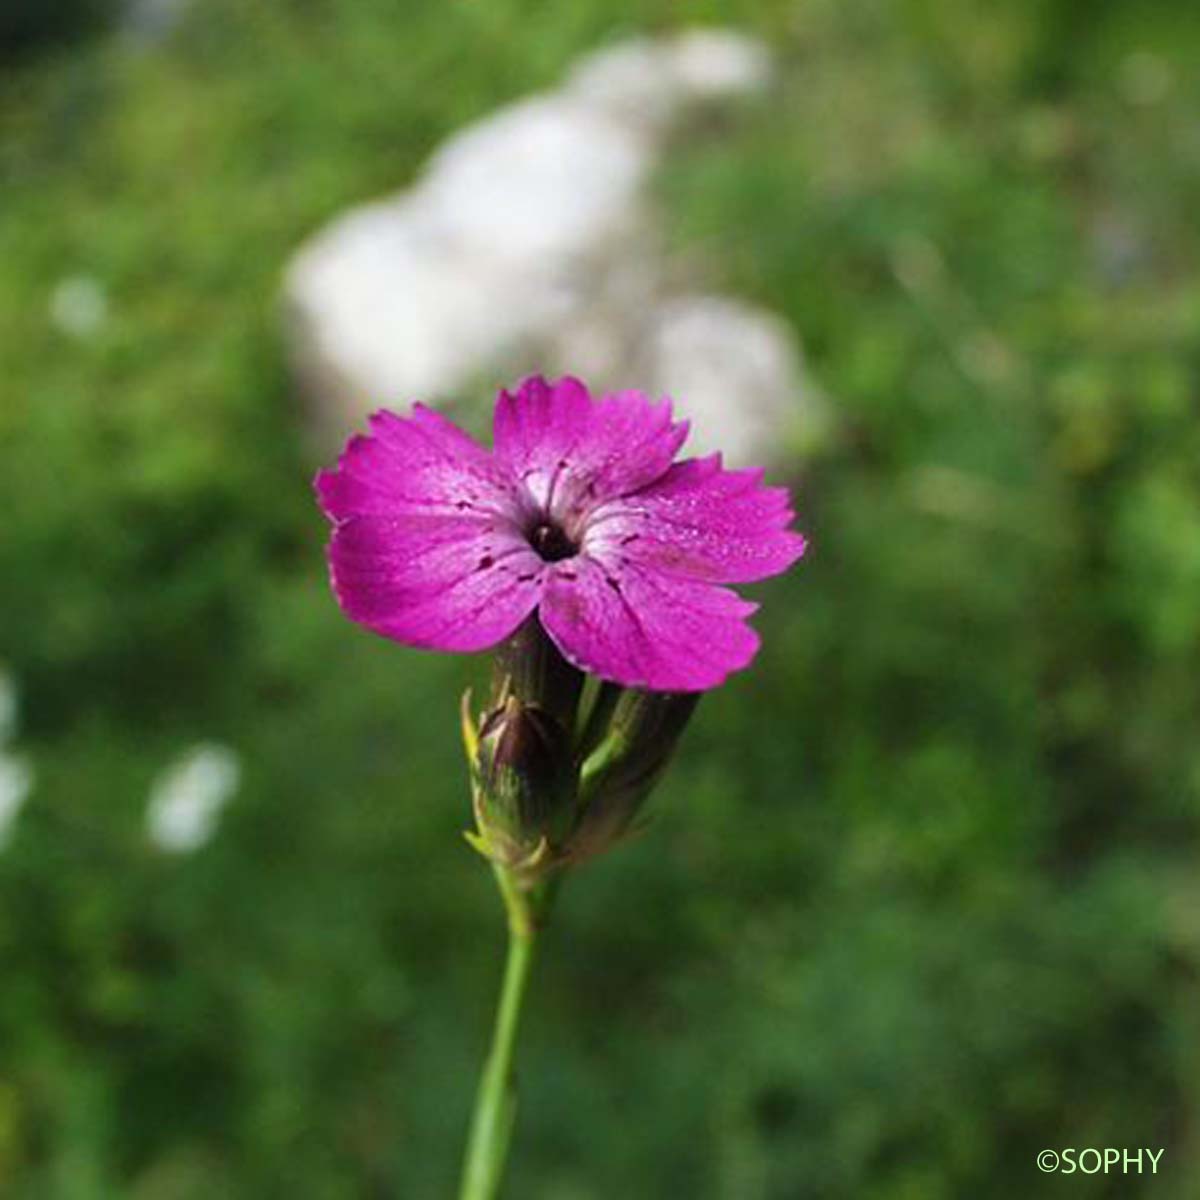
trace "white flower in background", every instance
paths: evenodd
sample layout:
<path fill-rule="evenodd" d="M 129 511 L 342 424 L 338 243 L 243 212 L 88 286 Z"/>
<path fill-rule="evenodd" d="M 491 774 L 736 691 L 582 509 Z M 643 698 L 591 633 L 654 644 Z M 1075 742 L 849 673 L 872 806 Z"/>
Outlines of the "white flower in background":
<path fill-rule="evenodd" d="M 107 318 L 108 312 L 108 301 L 107 292 L 102 282 L 92 276 L 78 275 L 65 278 L 54 287 L 50 299 L 50 316 L 55 326 L 65 333 L 78 338 L 86 338 L 97 332 Z"/>
<path fill-rule="evenodd" d="M 18 692 L 16 682 L 12 674 L 0 663 L 0 747 L 4 746 L 15 736 L 18 710 Z"/>
<path fill-rule="evenodd" d="M 240 760 L 232 748 L 216 743 L 199 743 L 192 747 L 161 773 L 152 785 L 146 817 L 148 837 L 162 850 L 175 853 L 187 853 L 203 847 L 213 836 L 222 810 L 238 788 L 241 776 Z"/>
<path fill-rule="evenodd" d="M 4 847 L 10 839 L 15 822 L 33 786 L 34 776 L 32 766 L 0 749 L 0 850 Z"/>
<path fill-rule="evenodd" d="M 0 663 L 0 850 L 9 842 L 16 820 L 33 786 L 34 774 L 32 766 L 27 762 L 9 753 L 7 746 L 15 736 L 18 711 L 18 689 L 12 674 Z"/>

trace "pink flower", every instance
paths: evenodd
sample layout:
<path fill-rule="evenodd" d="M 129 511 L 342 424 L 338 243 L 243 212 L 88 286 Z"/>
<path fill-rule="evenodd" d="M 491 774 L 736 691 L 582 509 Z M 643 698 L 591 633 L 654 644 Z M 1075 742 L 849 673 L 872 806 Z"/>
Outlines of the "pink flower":
<path fill-rule="evenodd" d="M 786 489 L 761 486 L 761 470 L 725 470 L 719 455 L 673 462 L 687 434 L 687 422 L 672 422 L 671 406 L 630 390 L 594 400 L 579 380 L 531 377 L 513 393 L 500 392 L 494 415 L 494 448 L 489 452 L 443 416 L 417 403 L 408 419 L 385 410 L 370 417 L 371 434 L 350 438 L 336 470 L 320 471 L 315 482 L 320 503 L 334 527 L 328 552 L 333 588 L 346 615 L 382 635 L 414 647 L 473 652 L 503 641 L 533 612 L 566 659 L 583 670 L 627 687 L 687 692 L 709 689 L 751 662 L 760 641 L 745 620 L 757 607 L 721 584 L 754 581 L 783 571 L 804 553 L 804 538 L 787 528 L 793 517 Z"/>

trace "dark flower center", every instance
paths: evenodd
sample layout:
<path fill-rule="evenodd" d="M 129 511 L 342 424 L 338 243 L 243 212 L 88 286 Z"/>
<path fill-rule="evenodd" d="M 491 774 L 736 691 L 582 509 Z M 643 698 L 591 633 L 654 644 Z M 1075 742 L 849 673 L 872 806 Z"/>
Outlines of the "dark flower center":
<path fill-rule="evenodd" d="M 543 521 L 536 525 L 529 535 L 530 544 L 542 560 L 548 562 L 557 562 L 574 556 L 577 552 L 578 548 L 560 527 L 550 522 Z"/>

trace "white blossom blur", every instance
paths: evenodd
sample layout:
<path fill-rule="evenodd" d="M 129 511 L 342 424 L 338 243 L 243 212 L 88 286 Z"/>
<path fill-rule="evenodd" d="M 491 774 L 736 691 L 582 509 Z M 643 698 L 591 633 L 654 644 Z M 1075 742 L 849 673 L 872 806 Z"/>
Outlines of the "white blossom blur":
<path fill-rule="evenodd" d="M 55 286 L 50 296 L 49 309 L 51 320 L 60 331 L 76 338 L 87 338 L 97 333 L 108 317 L 108 297 L 106 289 L 101 281 L 91 276 L 78 275 L 65 278 Z"/>
<path fill-rule="evenodd" d="M 0 663 L 0 747 L 4 746 L 15 737 L 19 699 L 16 681 L 8 670 Z"/>
<path fill-rule="evenodd" d="M 16 683 L 10 672 L 0 663 L 0 850 L 11 838 L 16 820 L 33 787 L 34 779 L 33 767 L 26 760 L 11 753 L 9 746 L 16 733 L 19 701 Z"/>
<path fill-rule="evenodd" d="M 236 792 L 241 778 L 240 759 L 230 747 L 216 743 L 199 743 L 190 748 L 162 772 L 152 785 L 146 817 L 148 838 L 161 850 L 172 853 L 188 853 L 203 847 L 215 834 L 221 812 Z"/>

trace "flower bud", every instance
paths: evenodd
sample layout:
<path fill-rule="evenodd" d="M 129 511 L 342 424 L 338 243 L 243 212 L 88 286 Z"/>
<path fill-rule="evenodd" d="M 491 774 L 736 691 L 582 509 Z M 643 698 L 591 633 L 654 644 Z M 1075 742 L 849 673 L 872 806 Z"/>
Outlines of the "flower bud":
<path fill-rule="evenodd" d="M 580 819 L 571 837 L 570 856 L 578 860 L 598 854 L 628 833 L 653 788 L 668 765 L 680 737 L 699 700 L 698 693 L 665 693 L 629 689 L 621 692 L 614 705 L 604 738 L 583 764 L 581 774 Z"/>
<path fill-rule="evenodd" d="M 570 736 L 555 716 L 543 708 L 508 695 L 499 707 L 486 714 L 476 737 L 471 763 L 475 814 L 478 830 L 477 847 L 497 862 L 517 870 L 530 870 L 548 863 L 575 821 L 576 778 Z"/>

